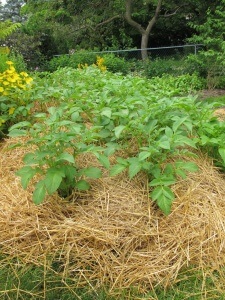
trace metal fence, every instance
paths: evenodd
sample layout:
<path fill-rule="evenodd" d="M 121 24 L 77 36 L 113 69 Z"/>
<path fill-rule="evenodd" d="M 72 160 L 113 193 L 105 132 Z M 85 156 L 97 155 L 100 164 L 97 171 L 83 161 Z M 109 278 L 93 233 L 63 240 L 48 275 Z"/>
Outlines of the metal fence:
<path fill-rule="evenodd" d="M 201 44 L 190 44 L 188 45 L 171 46 L 163 47 L 146 48 L 148 55 L 151 59 L 162 58 L 180 58 L 186 56 L 190 54 L 197 54 L 199 50 L 203 49 L 203 45 Z M 109 53 L 112 53 L 120 57 L 130 60 L 132 59 L 137 60 L 141 59 L 141 51 L 144 49 L 126 49 L 124 50 L 113 50 L 101 51 L 85 52 L 87 53 L 101 55 Z M 76 53 L 72 49 L 69 55 Z"/>

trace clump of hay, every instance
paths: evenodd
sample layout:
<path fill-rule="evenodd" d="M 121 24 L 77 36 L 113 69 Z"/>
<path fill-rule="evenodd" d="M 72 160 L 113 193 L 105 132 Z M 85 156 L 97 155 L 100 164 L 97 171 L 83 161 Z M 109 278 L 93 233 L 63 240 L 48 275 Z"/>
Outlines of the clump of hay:
<path fill-rule="evenodd" d="M 148 188 L 147 179 L 144 174 L 130 180 L 123 174 L 113 177 L 108 177 L 106 173 L 103 178 L 92 181 L 92 189 L 86 192 L 74 193 L 71 202 L 62 199 L 56 194 L 49 196 L 42 205 L 36 206 L 32 203 L 32 187 L 25 191 L 21 187 L 20 180 L 13 174 L 22 164 L 22 158 L 26 150 L 20 149 L 8 150 L 9 145 L 15 143 L 14 138 L 5 141 L 0 150 L 0 187 L 1 191 L 0 212 L 0 224 L 1 230 L 0 241 L 1 251 L 12 256 L 20 256 L 26 263 L 44 264 L 49 258 L 60 263 L 62 276 L 74 276 L 80 285 L 88 284 L 98 286 L 104 285 L 109 286 L 112 291 L 117 288 L 128 288 L 133 285 L 143 291 L 159 284 L 166 286 L 175 281 L 180 270 L 186 266 L 193 265 L 197 268 L 217 270 L 225 263 L 225 189 L 224 178 L 213 165 L 212 161 L 201 154 L 194 160 L 200 168 L 199 172 L 189 174 L 187 179 L 179 181 L 173 188 L 176 197 L 171 214 L 165 217 L 148 197 Z M 90 164 L 91 157 L 85 157 L 81 163 Z"/>

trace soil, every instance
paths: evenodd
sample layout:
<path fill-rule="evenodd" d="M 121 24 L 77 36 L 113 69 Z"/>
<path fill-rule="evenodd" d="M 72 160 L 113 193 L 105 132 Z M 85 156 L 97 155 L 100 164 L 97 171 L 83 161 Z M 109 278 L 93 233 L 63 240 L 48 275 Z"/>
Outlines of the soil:
<path fill-rule="evenodd" d="M 203 100 L 207 98 L 214 97 L 225 96 L 225 89 L 206 89 L 199 92 L 199 99 Z"/>

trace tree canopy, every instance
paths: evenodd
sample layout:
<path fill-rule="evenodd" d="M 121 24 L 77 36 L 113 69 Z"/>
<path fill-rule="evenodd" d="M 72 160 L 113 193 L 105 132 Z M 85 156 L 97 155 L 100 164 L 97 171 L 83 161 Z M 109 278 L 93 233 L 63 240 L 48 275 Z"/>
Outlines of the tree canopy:
<path fill-rule="evenodd" d="M 224 0 L 218 0 L 214 1 L 188 0 L 184 3 L 177 0 L 166 1 L 158 0 L 109 0 L 105 1 L 97 0 L 88 0 L 84 1 L 70 0 L 30 0 L 24 1 L 8 0 L 8 4 L 1 8 L 0 14 L 2 19 L 10 18 L 12 22 L 19 20 L 23 23 L 21 30 L 26 34 L 32 37 L 40 42 L 40 51 L 47 57 L 51 57 L 55 54 L 59 54 L 68 53 L 70 49 L 92 49 L 105 50 L 131 48 L 140 48 L 144 49 L 150 47 L 181 44 L 185 43 L 186 39 L 197 33 L 197 29 L 194 25 L 203 25 L 207 18 L 207 10 L 214 11 Z M 145 58 L 146 54 L 143 49 L 141 57 Z"/>

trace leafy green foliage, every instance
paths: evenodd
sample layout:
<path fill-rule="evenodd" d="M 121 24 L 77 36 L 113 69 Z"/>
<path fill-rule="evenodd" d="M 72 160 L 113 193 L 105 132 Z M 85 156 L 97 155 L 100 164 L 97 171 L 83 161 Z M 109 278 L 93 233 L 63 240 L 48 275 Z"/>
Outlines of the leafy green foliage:
<path fill-rule="evenodd" d="M 13 33 L 16 29 L 20 27 L 22 25 L 19 23 L 14 23 L 9 20 L 3 21 L 5 22 L 1 21 L 0 24 L 0 40 L 3 40 L 8 36 Z"/>
<path fill-rule="evenodd" d="M 107 68 L 107 70 L 112 71 L 110 72 L 116 73 L 118 72 L 123 74 L 127 74 L 130 68 L 129 62 L 124 59 L 117 56 L 112 53 L 110 54 L 105 54 L 103 55 L 104 61 L 104 63 Z"/>
<path fill-rule="evenodd" d="M 81 190 L 85 190 L 89 188 L 88 182 L 82 178 L 86 177 L 95 178 L 101 177 L 101 170 L 95 167 L 89 167 L 80 169 L 76 165 L 75 159 L 78 154 L 89 151 L 90 146 L 80 142 L 82 137 L 84 142 L 87 129 L 81 122 L 80 109 L 76 107 L 71 107 L 68 105 L 63 105 L 57 108 L 53 107 L 48 108 L 48 113 L 36 114 L 35 117 L 38 121 L 33 125 L 28 122 L 21 122 L 11 127 L 9 136 L 14 136 L 23 135 L 27 133 L 24 129 L 29 127 L 29 133 L 33 138 L 28 142 L 37 146 L 36 150 L 25 155 L 24 158 L 25 167 L 21 168 L 16 174 L 21 177 L 22 187 L 27 188 L 29 182 L 36 174 L 40 174 L 42 179 L 37 182 L 33 195 L 33 199 L 36 204 L 41 203 L 47 194 L 51 195 L 58 190 L 60 195 L 64 197 L 69 196 L 73 187 Z M 101 148 L 92 146 L 92 151 L 98 153 Z"/>
<path fill-rule="evenodd" d="M 32 104 L 26 94 L 30 92 L 29 88 L 32 81 L 32 78 L 28 76 L 27 72 L 22 72 L 18 73 L 14 67 L 12 61 L 6 61 L 7 68 L 4 72 L 0 73 L 0 132 L 2 136 L 5 133 L 11 125 L 19 121 L 25 117 L 28 117 L 32 106 Z"/>
<path fill-rule="evenodd" d="M 207 84 L 209 88 L 219 87 L 224 89 L 224 81 L 220 82 L 220 78 L 225 76 L 225 65 L 224 61 L 225 51 L 224 32 L 225 21 L 225 1 L 221 0 L 216 6 L 215 10 L 207 10 L 207 18 L 204 24 L 198 25 L 193 25 L 193 27 L 198 33 L 188 40 L 192 41 L 190 42 L 200 43 L 205 46 L 205 50 L 200 52 L 198 56 L 196 57 L 192 55 L 190 59 L 196 67 L 197 65 L 199 70 L 207 79 Z"/>
<path fill-rule="evenodd" d="M 48 71 L 56 71 L 58 68 L 67 67 L 77 68 L 82 65 L 84 66 L 87 65 L 89 66 L 95 64 L 98 56 L 98 53 L 86 51 L 78 51 L 71 55 L 63 55 L 56 57 L 52 58 L 47 67 Z M 123 74 L 127 74 L 130 68 L 130 64 L 122 58 L 118 57 L 112 53 L 113 54 L 103 54 L 102 57 L 104 60 L 104 65 L 106 66 L 107 70 L 112 72 L 114 73 L 118 72 Z"/>
<path fill-rule="evenodd" d="M 185 75 L 175 78 L 171 76 L 155 77 L 150 80 L 142 77 L 126 76 L 111 73 L 107 71 L 103 72 L 97 68 L 93 66 L 81 69 L 63 68 L 51 74 L 47 73 L 36 79 L 32 90 L 32 97 L 38 101 L 40 111 L 35 114 L 32 121 L 18 123 L 11 127 L 9 136 L 29 135 L 30 139 L 27 144 L 36 145 L 36 150 L 24 156 L 25 165 L 17 174 L 21 177 L 23 188 L 27 187 L 31 180 L 35 182 L 34 202 L 38 203 L 42 202 L 47 194 L 51 194 L 57 191 L 62 196 L 67 197 L 73 189 L 87 190 L 90 186 L 88 178 L 96 179 L 102 176 L 101 169 L 90 165 L 82 169 L 77 163 L 77 156 L 86 153 L 92 153 L 103 167 L 109 170 L 109 175 L 114 176 L 122 172 L 126 172 L 130 179 L 142 172 L 146 173 L 149 180 L 150 196 L 166 215 L 170 213 L 172 204 L 175 198 L 172 187 L 180 178 L 185 179 L 187 172 L 195 172 L 198 168 L 190 159 L 183 158 L 195 155 L 195 150 L 199 147 L 217 159 L 217 163 L 221 166 L 225 166 L 224 156 L 225 142 L 224 131 L 225 124 L 217 120 L 212 114 L 212 105 L 207 104 L 203 105 L 194 96 L 186 95 L 199 85 L 198 78 L 194 75 Z M 111 166 L 110 158 L 113 154 L 117 162 Z M 118 149 L 127 154 L 121 158 L 118 154 Z"/>
<path fill-rule="evenodd" d="M 97 54 L 88 52 L 89 51 L 80 51 L 75 53 L 71 55 L 63 55 L 56 57 L 55 57 L 50 61 L 48 66 L 47 67 L 48 71 L 55 71 L 59 68 L 68 67 L 74 68 L 78 68 L 78 67 L 80 64 L 85 65 L 85 64 L 90 65 L 94 64 L 96 62 Z"/>

